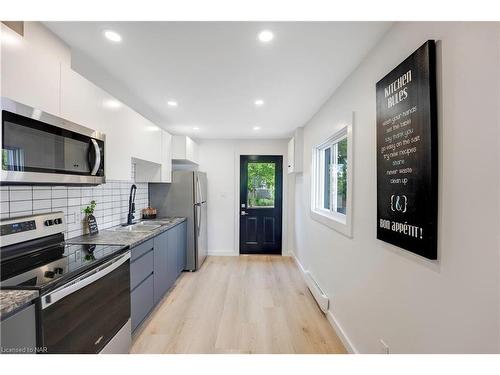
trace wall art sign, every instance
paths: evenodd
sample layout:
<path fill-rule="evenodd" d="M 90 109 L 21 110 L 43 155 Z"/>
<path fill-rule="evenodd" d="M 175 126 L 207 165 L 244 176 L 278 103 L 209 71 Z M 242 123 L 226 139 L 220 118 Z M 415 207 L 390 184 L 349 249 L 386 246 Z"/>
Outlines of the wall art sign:
<path fill-rule="evenodd" d="M 99 232 L 97 222 L 95 217 L 91 214 L 87 216 L 87 222 L 89 230 L 89 234 L 92 235 L 96 234 Z"/>
<path fill-rule="evenodd" d="M 430 259 L 437 259 L 437 180 L 438 176 L 436 64 L 435 41 L 429 40 L 376 84 L 377 120 L 377 238 Z"/>

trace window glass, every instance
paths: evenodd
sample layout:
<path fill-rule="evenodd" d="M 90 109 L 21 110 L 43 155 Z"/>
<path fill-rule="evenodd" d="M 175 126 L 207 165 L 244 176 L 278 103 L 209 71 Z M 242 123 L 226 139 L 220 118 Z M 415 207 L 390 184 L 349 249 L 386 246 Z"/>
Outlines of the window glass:
<path fill-rule="evenodd" d="M 270 162 L 266 163 L 260 162 L 249 162 L 248 165 L 247 208 L 273 208 L 275 203 L 275 163 Z"/>
<path fill-rule="evenodd" d="M 346 213 L 347 187 L 347 138 L 345 138 L 337 143 L 336 168 L 336 177 L 337 181 L 336 192 L 336 211 L 345 215 Z"/>
<path fill-rule="evenodd" d="M 328 210 L 332 214 L 336 214 L 347 215 L 347 207 L 348 153 L 347 147 L 348 143 L 346 134 L 334 138 L 315 149 L 315 158 L 314 175 L 315 181 L 314 185 L 316 190 L 314 193 L 316 200 L 314 204 L 314 209 Z"/>
<path fill-rule="evenodd" d="M 311 218 L 347 236 L 352 236 L 352 213 L 350 208 L 352 207 L 352 181 L 351 177 L 353 165 L 350 158 L 352 154 L 350 148 L 353 142 L 351 125 L 347 125 L 319 144 L 312 149 L 311 182 Z"/>
<path fill-rule="evenodd" d="M 331 182 L 331 148 L 329 147 L 324 150 L 324 176 L 323 199 L 323 208 L 330 210 Z"/>

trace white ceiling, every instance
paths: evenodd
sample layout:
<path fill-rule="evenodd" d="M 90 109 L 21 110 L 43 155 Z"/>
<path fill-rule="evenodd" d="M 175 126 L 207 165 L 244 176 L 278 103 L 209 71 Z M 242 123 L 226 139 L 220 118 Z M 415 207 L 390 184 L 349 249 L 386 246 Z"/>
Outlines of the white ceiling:
<path fill-rule="evenodd" d="M 72 64 L 75 69 L 160 126 L 176 134 L 188 134 L 197 138 L 286 138 L 295 128 L 305 124 L 390 27 L 388 22 L 73 22 L 44 22 L 48 27 L 72 48 Z M 104 29 L 112 29 L 123 37 L 122 43 L 110 43 L 102 34 Z M 265 45 L 257 40 L 257 34 L 264 29 L 272 30 L 276 38 Z M 173 109 L 167 105 L 167 100 L 176 100 L 179 106 Z M 263 99 L 266 103 L 258 109 L 254 104 L 255 99 Z M 254 126 L 261 126 L 259 131 L 252 130 Z"/>

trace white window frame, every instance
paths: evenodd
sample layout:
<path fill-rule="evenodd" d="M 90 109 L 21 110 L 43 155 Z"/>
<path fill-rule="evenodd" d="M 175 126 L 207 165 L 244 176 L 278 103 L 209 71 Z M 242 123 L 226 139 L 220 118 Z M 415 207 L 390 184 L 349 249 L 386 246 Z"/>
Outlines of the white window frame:
<path fill-rule="evenodd" d="M 352 123 L 343 126 L 340 130 L 327 139 L 313 147 L 312 151 L 311 190 L 311 205 L 310 214 L 313 219 L 339 232 L 348 237 L 352 237 L 352 209 L 353 175 L 353 148 Z M 339 213 L 335 210 L 331 209 L 326 209 L 323 207 L 324 173 L 324 150 L 330 146 L 333 154 L 337 143 L 347 138 L 347 179 L 346 202 L 346 214 Z M 336 201 L 337 173 L 331 173 L 330 192 L 330 202 Z"/>

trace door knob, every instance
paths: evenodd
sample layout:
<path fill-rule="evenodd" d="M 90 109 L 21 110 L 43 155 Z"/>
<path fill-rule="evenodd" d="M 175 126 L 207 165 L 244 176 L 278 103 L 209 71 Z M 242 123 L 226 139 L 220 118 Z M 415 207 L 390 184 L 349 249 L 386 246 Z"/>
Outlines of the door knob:
<path fill-rule="evenodd" d="M 241 215 L 244 216 L 248 214 L 244 211 L 241 211 Z"/>

